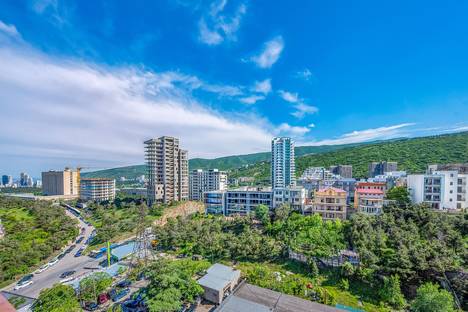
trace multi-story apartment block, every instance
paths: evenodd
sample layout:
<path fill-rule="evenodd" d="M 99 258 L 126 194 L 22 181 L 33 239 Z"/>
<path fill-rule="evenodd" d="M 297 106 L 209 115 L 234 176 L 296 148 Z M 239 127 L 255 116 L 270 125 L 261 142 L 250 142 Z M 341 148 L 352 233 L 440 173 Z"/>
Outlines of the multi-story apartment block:
<path fill-rule="evenodd" d="M 341 176 L 343 178 L 352 178 L 352 165 L 337 165 L 333 166 L 330 166 L 329 169 L 331 173 Z"/>
<path fill-rule="evenodd" d="M 316 213 L 320 215 L 324 220 L 332 220 L 336 219 L 345 220 L 347 211 L 347 192 L 341 189 L 336 188 L 332 187 L 326 187 L 328 188 L 321 189 L 314 192 L 314 197 L 312 201 L 312 213 Z"/>
<path fill-rule="evenodd" d="M 393 171 L 397 171 L 397 162 L 379 161 L 381 162 L 372 162 L 369 164 L 368 171 L 368 177 L 372 178 L 378 175 L 383 175 L 387 172 Z"/>
<path fill-rule="evenodd" d="M 79 172 L 68 168 L 64 168 L 66 169 L 62 171 L 54 171 L 42 172 L 42 191 L 43 195 L 51 196 L 52 195 L 74 195 L 78 196 L 79 192 Z"/>
<path fill-rule="evenodd" d="M 447 171 L 454 170 L 458 172 L 460 174 L 468 174 L 468 163 L 453 163 L 449 164 L 432 164 L 427 166 L 427 173 L 432 173 L 435 171 Z"/>
<path fill-rule="evenodd" d="M 292 210 L 295 210 L 301 212 L 304 210 L 304 206 L 306 201 L 306 189 L 302 187 L 298 186 L 291 186 L 289 187 L 281 188 L 277 188 L 273 189 L 273 208 L 278 207 L 283 204 L 289 204 Z"/>
<path fill-rule="evenodd" d="M 273 205 L 273 199 L 272 192 L 271 188 L 267 187 L 263 188 L 257 187 L 244 187 L 233 190 L 227 190 L 225 197 L 225 214 L 227 215 L 236 214 L 245 215 L 255 211 L 255 209 L 259 204 L 265 205 L 271 209 L 272 209 Z"/>
<path fill-rule="evenodd" d="M 377 188 L 356 188 L 355 192 L 354 205 L 355 211 L 368 214 L 378 214 L 382 213 L 382 209 L 384 202 L 384 190 Z"/>
<path fill-rule="evenodd" d="M 190 172 L 190 199 L 200 201 L 198 200 L 203 200 L 203 193 L 209 191 L 223 190 L 227 189 L 227 173 L 223 171 L 219 171 L 218 169 L 211 169 L 205 171 L 201 169 L 197 169 Z"/>
<path fill-rule="evenodd" d="M 115 183 L 116 183 L 114 179 L 100 178 L 82 178 L 80 181 L 80 199 L 84 201 L 95 201 L 99 202 L 104 201 L 113 201 L 115 198 Z"/>
<path fill-rule="evenodd" d="M 3 175 L 2 178 L 2 185 L 6 187 L 9 187 L 13 185 L 13 179 L 11 175 Z"/>
<path fill-rule="evenodd" d="M 144 142 L 145 146 L 145 156 L 147 169 L 148 183 L 147 188 L 149 205 L 155 202 L 170 203 L 168 202 L 187 200 L 189 196 L 188 158 L 188 152 L 179 148 L 179 139 L 172 137 L 164 136 L 162 137 L 148 140 Z"/>
<path fill-rule="evenodd" d="M 438 171 L 429 169 L 427 174 L 422 174 L 408 175 L 407 180 L 407 188 L 413 203 L 428 203 L 432 208 L 441 210 L 452 209 L 464 209 L 468 208 L 468 174 L 461 174 L 456 170 Z"/>
<path fill-rule="evenodd" d="M 285 137 L 277 137 L 272 140 L 271 149 L 271 180 L 273 188 L 278 188 L 290 186 L 294 186 L 296 181 L 295 178 L 295 167 L 294 144 L 291 138 Z"/>
<path fill-rule="evenodd" d="M 208 191 L 203 194 L 204 198 L 204 202 L 206 210 L 206 213 L 213 214 L 225 214 L 225 208 L 226 202 L 225 204 L 226 193 L 225 191 L 221 191 L 217 190 L 215 191 Z"/>

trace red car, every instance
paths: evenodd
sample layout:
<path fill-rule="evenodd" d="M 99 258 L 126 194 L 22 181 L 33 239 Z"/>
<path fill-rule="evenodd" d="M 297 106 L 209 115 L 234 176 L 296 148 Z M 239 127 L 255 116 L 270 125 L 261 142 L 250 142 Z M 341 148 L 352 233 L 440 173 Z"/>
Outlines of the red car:
<path fill-rule="evenodd" d="M 107 293 L 103 293 L 98 296 L 98 300 L 99 304 L 103 304 L 107 302 L 110 298 L 108 294 Z"/>

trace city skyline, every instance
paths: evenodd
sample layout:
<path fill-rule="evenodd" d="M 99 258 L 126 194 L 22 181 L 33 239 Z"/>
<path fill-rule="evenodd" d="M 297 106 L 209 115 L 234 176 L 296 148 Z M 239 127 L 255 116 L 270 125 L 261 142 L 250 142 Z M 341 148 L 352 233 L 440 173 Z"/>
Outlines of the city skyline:
<path fill-rule="evenodd" d="M 268 151 L 271 137 L 290 136 L 299 145 L 339 144 L 467 131 L 467 59 L 468 45 L 464 39 L 466 3 L 451 2 L 443 7 L 427 2 L 380 4 L 364 1 L 350 5 L 321 4 L 305 1 L 298 6 L 242 1 L 197 1 L 190 4 L 183 1 L 164 1 L 143 6 L 116 5 L 110 8 L 98 0 L 91 9 L 87 4 L 40 0 L 40 1 L 0 3 L 0 93 L 2 97 L 2 124 L 7 125 L 0 134 L 0 170 L 4 173 L 13 174 L 25 171 L 37 176 L 40 171 L 79 165 L 94 168 L 107 168 L 141 163 L 141 141 L 163 135 L 180 137 L 192 157 L 210 158 Z M 179 25 L 173 28 L 172 21 L 178 19 Z M 415 18 L 422 9 L 426 13 Z"/>

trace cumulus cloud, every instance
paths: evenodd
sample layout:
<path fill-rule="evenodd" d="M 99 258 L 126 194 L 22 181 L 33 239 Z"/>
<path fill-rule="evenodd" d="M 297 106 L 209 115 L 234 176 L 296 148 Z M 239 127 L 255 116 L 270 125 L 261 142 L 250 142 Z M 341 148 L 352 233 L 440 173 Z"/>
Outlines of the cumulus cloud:
<path fill-rule="evenodd" d="M 215 1 L 211 4 L 210 9 L 207 15 L 201 18 L 198 24 L 199 36 L 199 40 L 204 43 L 210 45 L 217 45 L 221 43 L 225 40 L 234 41 L 237 39 L 236 34 L 240 26 L 242 19 L 246 12 L 247 8 L 245 4 L 240 4 L 232 14 L 226 14 L 225 9 L 227 4 L 227 0 L 218 0 L 220 1 Z"/>
<path fill-rule="evenodd" d="M 258 67 L 263 68 L 271 68 L 273 64 L 277 62 L 284 48 L 284 41 L 282 36 L 278 36 L 265 43 L 262 51 L 258 54 L 251 57 L 250 61 L 254 62 Z"/>
<path fill-rule="evenodd" d="M 312 77 L 313 76 L 311 71 L 307 68 L 304 69 L 296 72 L 295 76 L 298 78 L 302 79 L 306 81 L 310 81 Z"/>
<path fill-rule="evenodd" d="M 310 128 L 315 128 L 315 124 L 313 123 L 311 123 L 307 126 Z"/>
<path fill-rule="evenodd" d="M 282 99 L 288 102 L 293 103 L 297 103 L 299 100 L 298 94 L 296 93 L 292 93 L 287 91 L 281 90 L 279 90 L 278 93 Z"/>
<path fill-rule="evenodd" d="M 302 144 L 309 145 L 331 145 L 344 144 L 364 142 L 384 139 L 388 139 L 408 136 L 407 128 L 414 125 L 414 123 L 403 123 L 395 125 L 362 130 L 356 130 L 345 134 L 337 138 L 304 143 Z"/>
<path fill-rule="evenodd" d="M 278 134 L 291 136 L 295 137 L 299 137 L 304 135 L 310 131 L 310 129 L 306 127 L 298 126 L 292 126 L 286 123 L 282 123 L 277 127 Z"/>
<path fill-rule="evenodd" d="M 55 169 L 65 164 L 105 167 L 143 162 L 143 141 L 148 138 L 169 135 L 179 137 L 184 148 L 188 149 L 191 157 L 212 157 L 267 150 L 272 133 L 271 125 L 265 124 L 256 116 L 225 116 L 218 112 L 207 109 L 190 92 L 199 89 L 231 94 L 236 93 L 235 89 L 228 89 L 206 83 L 196 77 L 176 72 L 165 72 L 159 73 L 143 71 L 131 67 L 109 68 L 81 61 L 48 57 L 34 50 L 18 49 L 3 46 L 0 50 L 0 92 L 2 96 L 0 122 L 6 126 L 0 133 L 0 163 L 6 164 L 9 159 L 26 159 L 30 166 L 47 158 L 55 159 Z"/>

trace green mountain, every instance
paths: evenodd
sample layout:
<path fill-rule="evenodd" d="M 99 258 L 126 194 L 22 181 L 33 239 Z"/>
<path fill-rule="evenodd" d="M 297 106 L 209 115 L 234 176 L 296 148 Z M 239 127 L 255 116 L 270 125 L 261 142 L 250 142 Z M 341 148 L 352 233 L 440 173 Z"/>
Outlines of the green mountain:
<path fill-rule="evenodd" d="M 427 165 L 433 163 L 453 163 L 468 162 L 468 132 L 452 134 L 374 142 L 362 144 L 337 145 L 333 146 L 308 146 L 296 147 L 296 164 L 298 177 L 304 169 L 311 166 L 322 166 L 326 167 L 336 164 L 348 164 L 353 165 L 353 175 L 358 178 L 366 177 L 368 164 L 373 161 L 385 160 L 398 162 L 398 169 L 407 171 L 411 173 L 423 172 Z M 191 159 L 189 165 L 191 169 L 200 168 L 204 169 L 217 168 L 229 171 L 230 177 L 250 176 L 255 178 L 257 184 L 265 184 L 269 183 L 270 157 L 270 152 L 225 157 L 213 159 Z M 122 176 L 132 178 L 146 173 L 144 165 L 138 165 L 98 171 L 82 174 L 89 177 L 107 177 L 118 178 Z"/>

